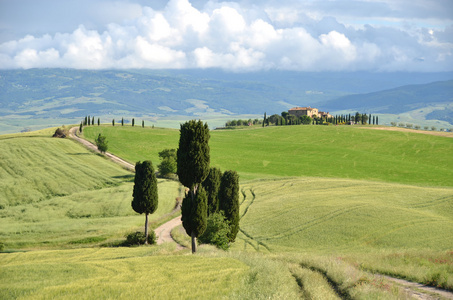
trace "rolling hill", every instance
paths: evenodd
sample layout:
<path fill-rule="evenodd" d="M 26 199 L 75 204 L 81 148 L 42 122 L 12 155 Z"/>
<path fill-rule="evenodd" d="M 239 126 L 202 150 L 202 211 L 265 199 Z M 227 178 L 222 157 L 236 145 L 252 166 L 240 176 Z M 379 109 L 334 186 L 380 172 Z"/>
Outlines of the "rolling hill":
<path fill-rule="evenodd" d="M 453 233 L 452 188 L 451 180 L 453 139 L 407 132 L 378 131 L 356 126 L 278 126 L 216 131 L 211 132 L 211 163 L 221 169 L 236 169 L 241 177 L 241 231 L 231 250 L 225 253 L 204 244 L 197 255 L 186 255 L 190 250 L 175 251 L 169 244 L 134 248 L 112 247 L 111 241 L 122 239 L 125 233 L 142 226 L 143 217 L 132 212 L 130 205 L 132 185 L 131 174 L 70 140 L 49 138 L 51 131 L 0 136 L 2 199 L 0 210 L 0 239 L 8 251 L 19 249 L 36 250 L 27 252 L 0 253 L 0 292 L 6 299 L 25 298 L 54 298 L 71 299 L 76 295 L 81 298 L 187 298 L 189 294 L 197 298 L 256 299 L 297 299 L 301 297 L 323 299 L 402 299 L 406 294 L 402 289 L 367 271 L 383 273 L 453 290 L 451 239 Z M 125 126 L 90 126 L 83 129 L 89 139 L 101 132 L 107 136 L 111 150 L 132 161 L 150 159 L 156 164 L 158 151 L 177 146 L 178 130 Z M 159 180 L 159 209 L 151 218 L 163 218 L 173 207 L 175 198 L 181 191 L 177 182 Z M 35 251 L 48 247 L 66 250 Z M 149 284 L 139 285 L 144 279 Z"/>
<path fill-rule="evenodd" d="M 272 72 L 242 73 L 228 73 L 218 70 L 102 70 L 46 69 L 31 69 L 27 70 L 0 70 L 0 133 L 18 132 L 27 128 L 35 129 L 66 124 L 76 124 L 87 115 L 100 117 L 102 122 L 110 122 L 114 118 L 125 117 L 128 121 L 133 117 L 142 119 L 155 123 L 167 119 L 173 120 L 173 126 L 178 124 L 174 120 L 182 117 L 224 118 L 214 126 L 220 126 L 229 118 L 234 118 L 238 115 L 252 115 L 260 118 L 265 111 L 278 114 L 294 106 L 312 106 L 347 95 L 369 93 L 398 87 L 407 84 L 423 84 L 453 78 L 452 73 L 435 73 L 431 74 L 413 73 L 309 73 L 276 71 Z M 354 102 L 336 101 L 328 107 L 320 107 L 324 110 L 346 110 L 364 106 Z M 404 111 L 410 107 L 403 103 L 392 101 L 392 110 Z M 423 91 L 431 86 L 413 86 L 425 95 L 431 95 L 431 90 Z M 438 98 L 423 97 L 424 105 L 437 102 Z M 395 90 L 392 99 L 397 99 L 402 92 Z M 374 107 L 383 106 L 388 104 L 373 103 Z"/>
<path fill-rule="evenodd" d="M 453 116 L 453 112 L 452 108 L 447 106 L 453 103 L 453 80 L 441 81 L 427 84 L 409 85 L 387 90 L 364 94 L 348 95 L 323 103 L 326 108 L 333 111 L 347 108 L 352 110 L 386 114 L 398 114 L 434 105 L 439 105 L 448 107 L 446 111 L 441 109 L 431 112 L 431 117 L 437 117 L 437 119 L 446 121 L 451 123 Z"/>

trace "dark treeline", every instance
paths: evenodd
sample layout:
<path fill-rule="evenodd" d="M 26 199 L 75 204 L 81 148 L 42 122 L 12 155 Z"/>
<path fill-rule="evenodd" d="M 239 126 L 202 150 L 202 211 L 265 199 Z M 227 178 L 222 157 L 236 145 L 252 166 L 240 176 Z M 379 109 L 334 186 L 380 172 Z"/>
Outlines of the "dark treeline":
<path fill-rule="evenodd" d="M 264 126 L 268 126 L 272 125 L 276 126 L 291 125 L 345 125 L 362 124 L 379 125 L 379 121 L 378 117 L 370 114 L 356 112 L 355 114 L 342 114 L 329 117 L 310 117 L 306 115 L 298 117 L 292 115 L 285 111 L 280 114 L 282 115 L 275 114 L 268 117 L 264 113 L 264 119 L 246 120 L 234 120 L 225 122 L 225 127 L 244 126 L 260 125 Z"/>

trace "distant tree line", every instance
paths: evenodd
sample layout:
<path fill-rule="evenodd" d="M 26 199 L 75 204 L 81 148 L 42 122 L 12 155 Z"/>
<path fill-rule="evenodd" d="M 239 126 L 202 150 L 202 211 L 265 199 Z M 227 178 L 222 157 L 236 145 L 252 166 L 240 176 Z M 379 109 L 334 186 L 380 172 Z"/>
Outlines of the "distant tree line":
<path fill-rule="evenodd" d="M 418 125 L 414 125 L 410 123 L 406 123 L 402 122 L 399 123 L 395 122 L 390 122 L 391 126 L 412 129 L 420 130 L 422 126 Z M 431 131 L 435 131 L 438 129 L 434 126 L 425 126 L 422 128 L 426 131 L 431 130 Z M 446 128 L 440 128 L 439 131 L 447 131 L 452 132 L 453 130 L 453 128 L 448 129 Z"/>
<path fill-rule="evenodd" d="M 310 117 L 306 115 L 298 117 L 291 115 L 286 111 L 283 111 L 280 115 L 274 114 L 268 117 L 265 112 L 263 119 L 235 120 L 230 120 L 225 123 L 225 127 L 248 126 L 256 125 L 269 126 L 274 125 L 274 126 L 297 125 L 328 125 L 332 124 L 336 125 L 365 124 L 379 125 L 379 121 L 378 116 L 369 114 L 356 112 L 355 114 L 342 114 L 329 117 Z"/>
<path fill-rule="evenodd" d="M 260 125 L 262 124 L 262 120 L 256 119 L 252 120 L 252 119 L 245 120 L 239 119 L 237 120 L 230 120 L 225 123 L 225 127 L 245 126 Z"/>
<path fill-rule="evenodd" d="M 370 114 L 356 112 L 355 114 L 342 114 L 328 117 L 326 116 L 322 117 L 314 116 L 313 118 L 305 115 L 299 117 L 289 114 L 286 110 L 280 114 L 282 115 L 274 114 L 267 118 L 265 113 L 263 122 L 263 126 L 265 125 L 269 126 L 272 125 L 276 126 L 293 125 L 328 125 L 332 124 L 337 125 L 361 124 L 363 125 L 367 124 L 378 125 L 379 121 L 378 116 L 373 116 Z"/>

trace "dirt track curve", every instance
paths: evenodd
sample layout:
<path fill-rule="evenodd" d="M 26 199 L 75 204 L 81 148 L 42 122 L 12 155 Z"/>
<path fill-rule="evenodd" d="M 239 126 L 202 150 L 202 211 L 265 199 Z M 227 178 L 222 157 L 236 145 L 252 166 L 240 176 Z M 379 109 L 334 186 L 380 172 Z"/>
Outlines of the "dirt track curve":
<path fill-rule="evenodd" d="M 156 229 L 155 230 L 156 236 L 158 236 L 157 244 L 162 244 L 168 242 L 172 242 L 176 244 L 177 249 L 184 249 L 184 247 L 179 244 L 172 238 L 171 233 L 173 228 L 182 224 L 180 215 L 179 216 L 163 224 Z M 69 131 L 69 136 L 73 139 L 82 144 L 89 149 L 95 152 L 100 153 L 100 152 L 97 148 L 97 146 L 86 140 L 81 138 L 77 135 L 78 127 L 72 127 Z M 105 155 L 114 162 L 119 164 L 123 167 L 131 171 L 135 171 L 135 166 L 128 162 L 106 151 Z"/>

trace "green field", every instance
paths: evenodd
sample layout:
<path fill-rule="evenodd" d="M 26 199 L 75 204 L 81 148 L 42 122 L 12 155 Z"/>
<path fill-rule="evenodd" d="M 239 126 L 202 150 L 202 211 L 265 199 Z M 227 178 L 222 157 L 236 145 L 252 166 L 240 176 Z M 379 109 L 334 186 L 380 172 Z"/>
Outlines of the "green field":
<path fill-rule="evenodd" d="M 211 132 L 211 164 L 224 170 L 233 169 L 239 171 L 241 183 L 241 228 L 236 241 L 227 253 L 202 244 L 198 255 L 187 255 L 189 250 L 176 251 L 172 245 L 131 248 L 103 248 L 121 240 L 125 234 L 143 226 L 144 217 L 134 213 L 130 207 L 133 174 L 69 140 L 47 138 L 49 131 L 0 137 L 1 179 L 0 240 L 8 251 L 16 249 L 78 248 L 69 250 L 52 250 L 0 254 L 0 293 L 8 298 L 69 298 L 72 294 L 82 298 L 157 298 L 302 299 L 403 299 L 407 296 L 402 289 L 369 272 L 386 274 L 453 290 L 453 157 L 453 139 L 405 132 L 392 132 L 345 126 L 289 126 L 215 131 Z M 84 135 L 91 140 L 100 132 L 108 138 L 110 151 L 132 162 L 151 158 L 155 166 L 159 163 L 158 152 L 166 148 L 177 148 L 179 130 L 104 125 L 84 128 Z M 151 217 L 157 224 L 168 217 L 181 191 L 179 183 L 159 179 L 159 210 Z M 178 239 L 186 239 L 177 228 L 174 232 Z M 140 284 L 144 281 L 150 282 L 145 287 Z"/>
<path fill-rule="evenodd" d="M 415 249 L 448 250 L 453 246 L 453 241 L 447 237 L 453 237 L 453 188 L 429 188 L 387 183 L 341 179 L 297 178 L 291 179 L 254 181 L 241 185 L 247 197 L 241 206 L 241 238 L 244 242 L 235 243 L 237 248 L 259 247 L 267 249 L 272 252 L 293 251 L 300 252 L 333 253 L 366 252 L 384 250 Z"/>
<path fill-rule="evenodd" d="M 173 255 L 163 255 L 145 248 L 101 249 L 86 249 L 59 251 L 51 251 L 8 254 L 0 254 L 0 289 L 3 299 L 29 298 L 38 299 L 150 299 L 179 299 L 188 297 L 194 299 L 207 298 L 212 299 L 224 296 L 235 291 L 245 276 L 248 269 L 247 265 L 235 259 L 223 257 L 208 257 Z"/>
<path fill-rule="evenodd" d="M 137 215 L 131 208 L 133 182 L 133 173 L 127 171 L 104 158 L 89 151 L 72 140 L 37 136 L 12 135 L 0 137 L 0 240 L 10 249 L 36 247 L 53 247 L 65 245 L 73 246 L 103 242 L 113 238 L 122 238 L 127 233 L 144 224 L 144 216 Z M 150 221 L 156 221 L 171 212 L 175 205 L 175 200 L 180 194 L 180 185 L 175 181 L 159 180 L 158 187 L 160 192 L 159 207 L 155 214 L 150 216 Z"/>
<path fill-rule="evenodd" d="M 430 186 L 453 186 L 453 139 L 407 132 L 393 132 L 374 130 L 351 126 L 284 126 L 280 127 L 212 131 L 210 143 L 211 151 L 211 164 L 224 170 L 233 169 L 240 174 L 242 180 L 279 177 L 299 176 L 360 179 Z M 91 141 L 100 133 L 106 136 L 109 142 L 109 150 L 131 162 L 150 158 L 156 166 L 159 162 L 158 152 L 166 148 L 178 148 L 179 130 L 135 127 L 127 126 L 94 126 L 84 128 L 84 136 Z"/>

